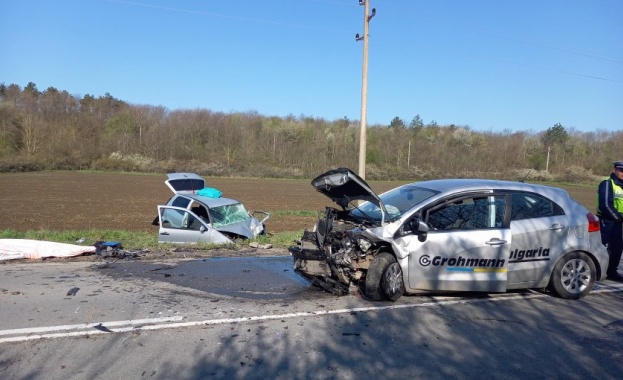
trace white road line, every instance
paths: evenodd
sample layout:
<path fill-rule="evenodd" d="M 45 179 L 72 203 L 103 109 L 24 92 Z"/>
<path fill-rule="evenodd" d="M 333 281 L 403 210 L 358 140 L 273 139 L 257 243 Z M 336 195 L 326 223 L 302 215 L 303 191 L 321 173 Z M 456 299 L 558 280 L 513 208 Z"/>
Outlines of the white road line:
<path fill-rule="evenodd" d="M 0 343 L 19 342 L 41 339 L 47 339 L 73 337 L 137 331 L 155 330 L 225 324 L 262 321 L 331 315 L 358 312 L 366 312 L 425 307 L 433 307 L 462 304 L 468 304 L 541 298 L 552 296 L 540 293 L 533 293 L 529 295 L 502 296 L 493 298 L 479 299 L 472 299 L 446 300 L 413 304 L 390 305 L 343 309 L 302 312 L 284 314 L 230 318 L 210 320 L 179 322 L 185 317 L 158 318 L 85 324 L 9 330 L 0 331 L 0 336 L 8 335 L 29 334 L 10 337 L 0 338 Z M 623 291 L 623 284 L 609 285 L 599 284 L 590 293 L 610 293 Z M 89 330 L 59 333 L 41 334 L 37 333 L 79 329 L 87 329 Z M 164 324 L 153 324 L 159 322 L 173 322 Z M 116 328 L 114 326 L 126 326 Z"/>
<path fill-rule="evenodd" d="M 174 317 L 140 319 L 135 320 L 117 321 L 105 322 L 105 324 L 100 322 L 96 323 L 67 325 L 43 327 L 27 328 L 7 330 L 0 330 L 0 336 L 23 334 L 33 334 L 46 332 L 59 331 L 74 330 L 89 329 L 104 326 L 108 327 L 113 326 L 138 325 L 152 324 L 156 323 L 180 321 L 185 317 L 181 316 Z"/>

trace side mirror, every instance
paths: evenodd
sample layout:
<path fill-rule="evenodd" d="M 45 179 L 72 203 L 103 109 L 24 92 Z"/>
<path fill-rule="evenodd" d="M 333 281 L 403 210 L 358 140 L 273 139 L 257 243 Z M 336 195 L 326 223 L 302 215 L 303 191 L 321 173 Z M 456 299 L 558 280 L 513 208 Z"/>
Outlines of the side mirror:
<path fill-rule="evenodd" d="M 418 223 L 417 224 L 417 229 L 416 229 L 418 237 L 418 241 L 422 242 L 426 241 L 427 237 L 427 232 L 428 234 L 429 229 L 428 225 L 422 221 L 418 219 L 417 219 L 413 221 Z"/>
<path fill-rule="evenodd" d="M 404 224 L 397 232 L 395 237 L 400 237 L 410 235 L 417 235 L 420 242 L 422 242 L 426 240 L 429 229 L 426 223 L 422 222 L 417 216 L 411 219 Z"/>

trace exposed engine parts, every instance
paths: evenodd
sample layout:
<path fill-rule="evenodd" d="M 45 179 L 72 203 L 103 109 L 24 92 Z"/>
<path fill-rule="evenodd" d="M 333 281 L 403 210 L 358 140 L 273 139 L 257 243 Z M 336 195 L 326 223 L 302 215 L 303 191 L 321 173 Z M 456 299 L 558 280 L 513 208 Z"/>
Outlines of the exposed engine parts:
<path fill-rule="evenodd" d="M 309 280 L 314 284 L 337 295 L 348 294 L 350 285 L 355 284 L 363 277 L 364 271 L 369 265 L 372 243 L 360 234 L 364 231 L 359 224 L 349 220 L 344 220 L 344 213 L 328 206 L 319 219 L 313 231 L 305 231 L 298 246 L 289 248 L 295 260 L 294 270 Z"/>

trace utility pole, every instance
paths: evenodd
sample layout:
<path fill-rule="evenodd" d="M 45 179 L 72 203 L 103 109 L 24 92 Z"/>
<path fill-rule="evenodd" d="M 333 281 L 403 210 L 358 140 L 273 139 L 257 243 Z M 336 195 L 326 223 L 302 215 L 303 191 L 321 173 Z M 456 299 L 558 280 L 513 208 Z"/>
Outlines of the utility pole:
<path fill-rule="evenodd" d="M 356 41 L 363 40 L 363 54 L 362 77 L 361 106 L 360 129 L 359 167 L 358 173 L 361 178 L 365 180 L 366 149 L 367 109 L 367 88 L 368 66 L 368 50 L 369 28 L 369 22 L 375 15 L 377 10 L 373 8 L 370 14 L 370 0 L 359 0 L 359 5 L 364 5 L 364 28 L 363 37 L 356 33 Z"/>
<path fill-rule="evenodd" d="M 549 173 L 549 165 L 550 155 L 550 151 L 551 147 L 549 146 L 548 146 L 547 154 L 546 167 L 546 173 Z"/>

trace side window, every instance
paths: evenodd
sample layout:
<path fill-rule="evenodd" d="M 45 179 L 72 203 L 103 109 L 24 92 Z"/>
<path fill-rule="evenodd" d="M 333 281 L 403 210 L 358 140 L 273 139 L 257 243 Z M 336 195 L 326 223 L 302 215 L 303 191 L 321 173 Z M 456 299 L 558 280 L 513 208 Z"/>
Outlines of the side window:
<path fill-rule="evenodd" d="M 192 215 L 190 214 L 188 214 L 188 220 L 186 225 L 185 228 L 190 230 L 199 231 L 202 224 L 199 220 Z"/>
<path fill-rule="evenodd" d="M 190 200 L 186 198 L 177 196 L 173 201 L 171 205 L 174 206 L 179 207 L 186 208 L 190 202 Z"/>
<path fill-rule="evenodd" d="M 498 228 L 502 227 L 504 219 L 505 201 L 505 196 L 481 196 L 462 199 L 443 204 L 439 207 L 429 210 L 427 217 L 427 222 L 433 230 L 470 230 L 475 229 Z"/>
<path fill-rule="evenodd" d="M 551 216 L 564 215 L 563 209 L 555 203 L 539 195 L 530 193 L 512 193 L 512 201 L 511 220 L 518 220 Z"/>
<path fill-rule="evenodd" d="M 191 209 L 192 213 L 193 212 L 207 223 L 209 223 L 209 217 L 207 209 L 202 205 L 197 203 L 194 203 Z"/>
<path fill-rule="evenodd" d="M 162 225 L 163 228 L 185 229 L 190 230 L 199 230 L 202 224 L 192 215 L 188 211 L 184 211 L 175 209 L 164 208 L 161 215 Z"/>
<path fill-rule="evenodd" d="M 167 228 L 181 228 L 184 212 L 180 210 L 173 209 L 163 208 L 161 218 L 162 227 Z"/>

